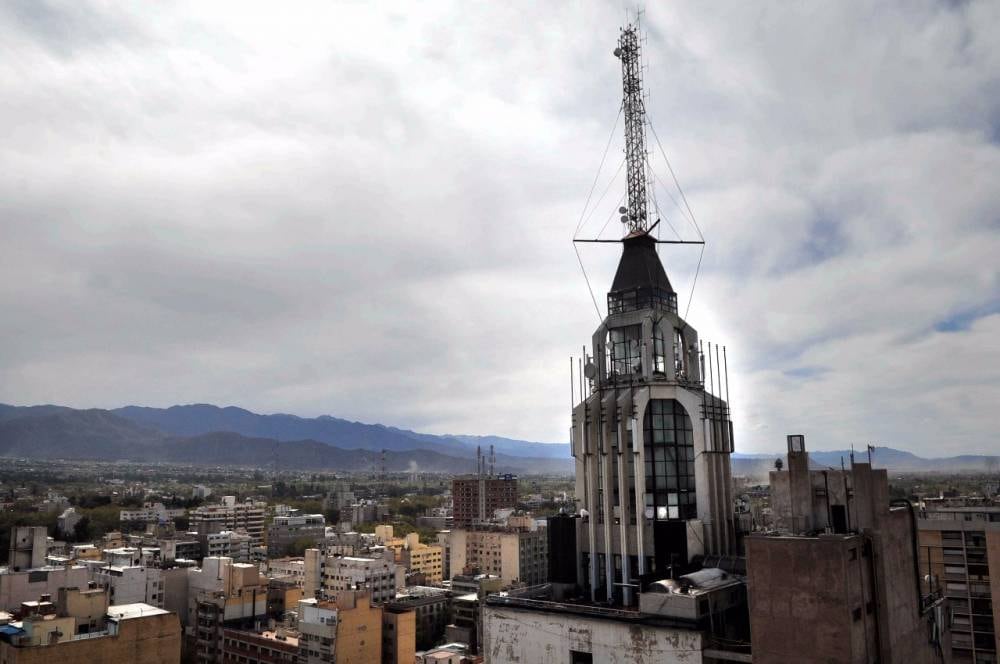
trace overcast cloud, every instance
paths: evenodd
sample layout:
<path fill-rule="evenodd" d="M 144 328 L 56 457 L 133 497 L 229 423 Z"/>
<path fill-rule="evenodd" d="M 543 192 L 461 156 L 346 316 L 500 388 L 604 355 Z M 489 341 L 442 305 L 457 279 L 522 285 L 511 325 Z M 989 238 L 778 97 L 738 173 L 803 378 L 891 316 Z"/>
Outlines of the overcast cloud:
<path fill-rule="evenodd" d="M 21 1 L 0 3 L 0 401 L 98 407 L 205 402 L 304 415 L 328 414 L 433 432 L 495 434 L 554 442 L 564 440 L 569 423 L 568 357 L 586 343 L 598 321 L 570 242 L 620 104 L 619 62 L 611 55 L 625 13 L 619 3 L 361 4 L 100 4 Z M 997 451 L 1000 356 L 1000 3 L 670 3 L 652 3 L 645 19 L 650 115 L 708 241 L 689 320 L 703 337 L 727 345 L 738 450 L 782 450 L 785 433 L 806 432 L 813 450 L 876 442 L 927 455 Z M 618 250 L 593 244 L 581 252 L 600 304 L 612 277 Z M 660 253 L 686 308 L 698 250 L 674 247 Z M 623 189 L 616 184 L 580 235 L 597 234 Z M 665 214 L 687 238 L 694 233 L 660 190 Z M 601 185 L 610 178 L 622 154 L 616 136 Z"/>

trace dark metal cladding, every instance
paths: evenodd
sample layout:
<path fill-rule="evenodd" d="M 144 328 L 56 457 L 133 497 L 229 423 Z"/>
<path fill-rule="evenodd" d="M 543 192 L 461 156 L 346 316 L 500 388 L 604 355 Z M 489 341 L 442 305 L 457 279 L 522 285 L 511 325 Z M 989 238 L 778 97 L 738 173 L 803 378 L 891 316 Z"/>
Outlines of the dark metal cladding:
<path fill-rule="evenodd" d="M 623 251 L 612 287 L 608 295 L 608 313 L 613 314 L 649 308 L 663 309 L 677 314 L 677 298 L 655 249 L 656 240 L 646 232 L 640 231 L 632 234 L 622 240 Z"/>
<path fill-rule="evenodd" d="M 637 235 L 630 236 L 622 240 L 623 251 L 610 292 L 619 292 L 644 287 L 651 287 L 674 293 L 664 268 L 655 249 L 655 239 L 649 235 L 644 233 Z"/>

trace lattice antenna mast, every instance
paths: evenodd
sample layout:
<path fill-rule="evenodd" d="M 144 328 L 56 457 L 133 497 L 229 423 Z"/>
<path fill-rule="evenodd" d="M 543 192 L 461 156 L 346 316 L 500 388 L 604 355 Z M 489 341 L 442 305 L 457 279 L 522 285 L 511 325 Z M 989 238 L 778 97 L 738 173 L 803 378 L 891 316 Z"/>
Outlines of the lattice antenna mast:
<path fill-rule="evenodd" d="M 622 222 L 626 224 L 629 233 L 644 232 L 648 229 L 647 208 L 646 175 L 645 109 L 642 94 L 642 73 L 639 40 L 636 26 L 630 24 L 623 28 L 614 54 L 621 60 L 623 88 L 623 112 L 625 124 L 625 141 L 628 207 L 622 216 Z"/>

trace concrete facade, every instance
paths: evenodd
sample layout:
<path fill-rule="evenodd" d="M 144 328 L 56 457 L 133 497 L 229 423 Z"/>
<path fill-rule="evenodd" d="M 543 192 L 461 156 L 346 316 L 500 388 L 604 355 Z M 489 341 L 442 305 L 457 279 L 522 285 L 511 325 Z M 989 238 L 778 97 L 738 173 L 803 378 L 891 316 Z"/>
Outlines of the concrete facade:
<path fill-rule="evenodd" d="M 179 664 L 181 655 L 181 631 L 177 615 L 143 605 L 128 605 L 108 608 L 101 630 L 77 636 L 73 631 L 59 630 L 63 635 L 53 642 L 53 632 L 44 628 L 67 619 L 72 624 L 73 618 L 48 618 L 38 621 L 29 621 L 23 636 L 6 634 L 0 638 L 0 660 L 6 664 L 90 664 L 94 662 L 104 662 L 110 664 L 130 664 L 137 661 L 146 664 Z M 33 630 L 42 628 L 47 636 L 43 639 L 34 638 Z"/>
<path fill-rule="evenodd" d="M 382 661 L 382 607 L 372 606 L 368 593 L 343 592 L 338 594 L 335 601 L 302 600 L 299 605 L 298 629 L 300 633 L 299 642 L 299 664 L 321 664 L 325 662 L 336 662 L 340 664 L 372 664 Z"/>
<path fill-rule="evenodd" d="M 517 507 L 518 495 L 518 482 L 516 477 L 509 475 L 491 477 L 483 475 L 455 478 L 452 483 L 453 509 L 453 527 L 467 527 L 490 521 L 497 509 L 512 509 Z"/>
<path fill-rule="evenodd" d="M 383 606 L 382 639 L 382 664 L 413 664 L 416 650 L 416 612 L 412 608 L 396 607 L 389 603 Z"/>
<path fill-rule="evenodd" d="M 490 664 L 575 664 L 574 653 L 592 656 L 587 661 L 615 664 L 689 664 L 703 662 L 703 646 L 701 632 L 636 621 L 594 618 L 579 614 L 521 610 L 516 608 L 488 605 L 483 608 L 484 656 Z"/>
<path fill-rule="evenodd" d="M 0 571 L 0 610 L 14 611 L 24 602 L 34 600 L 43 595 L 56 596 L 60 588 L 86 588 L 89 578 L 88 569 L 81 565 L 66 567 L 44 567 L 36 569 L 17 571 Z"/>
<path fill-rule="evenodd" d="M 308 541 L 308 547 L 314 547 L 325 539 L 325 517 L 321 514 L 302 514 L 304 515 L 276 516 L 267 529 L 267 542 L 268 556 L 274 557 L 288 554 L 291 546 L 302 540 Z"/>
<path fill-rule="evenodd" d="M 265 521 L 267 507 L 266 503 L 251 501 L 237 502 L 234 496 L 223 496 L 219 504 L 201 506 L 190 513 L 190 529 L 202 535 L 220 532 L 224 530 L 234 531 L 241 530 L 250 535 L 253 546 L 260 546 L 264 545 Z"/>
<path fill-rule="evenodd" d="M 448 533 L 449 545 L 450 568 L 453 574 L 459 574 L 468 567 L 477 569 L 482 573 L 500 577 L 504 586 L 519 584 L 533 585 L 545 582 L 548 569 L 548 550 L 545 529 L 531 530 L 517 527 L 485 526 L 475 530 L 453 529 Z"/>
<path fill-rule="evenodd" d="M 365 591 L 370 593 L 372 603 L 380 603 L 394 598 L 399 589 L 403 586 L 402 579 L 403 568 L 397 566 L 392 560 L 391 552 L 386 552 L 386 557 L 328 556 L 323 567 L 323 579 L 322 594 L 327 598 L 335 598 L 341 591 L 352 590 Z"/>
<path fill-rule="evenodd" d="M 947 620 L 942 606 L 923 595 L 919 583 L 916 515 L 911 507 L 890 505 L 886 470 L 873 470 L 868 463 L 853 463 L 847 471 L 811 471 L 802 436 L 789 436 L 788 472 L 772 471 L 772 507 L 782 530 L 776 533 L 750 535 L 745 539 L 753 662 L 763 664 L 793 661 L 806 663 L 835 662 L 851 663 L 916 664 L 939 662 Z M 936 634 L 937 645 L 930 644 L 928 635 Z"/>
<path fill-rule="evenodd" d="M 937 592 L 944 596 L 952 613 L 951 656 L 954 663 L 997 661 L 1000 650 L 1000 613 L 992 600 L 1000 595 L 1000 507 L 970 507 L 948 508 L 928 509 L 919 521 L 920 569 L 923 574 L 925 592 Z"/>
<path fill-rule="evenodd" d="M 736 551 L 729 456 L 734 446 L 726 401 L 710 393 L 709 385 L 721 393 L 718 377 L 705 381 L 706 356 L 702 354 L 697 331 L 677 314 L 676 299 L 649 235 L 639 234 L 623 239 L 623 254 L 608 298 L 609 314 L 592 336 L 585 383 L 581 377 L 581 399 L 572 410 L 572 451 L 576 464 L 576 495 L 581 501 L 577 535 L 577 584 L 587 590 L 593 601 L 608 599 L 618 604 L 633 605 L 638 578 L 650 574 L 669 575 L 672 565 L 685 565 L 700 554 L 727 555 Z M 709 350 L 707 357 L 708 367 L 718 363 Z"/>

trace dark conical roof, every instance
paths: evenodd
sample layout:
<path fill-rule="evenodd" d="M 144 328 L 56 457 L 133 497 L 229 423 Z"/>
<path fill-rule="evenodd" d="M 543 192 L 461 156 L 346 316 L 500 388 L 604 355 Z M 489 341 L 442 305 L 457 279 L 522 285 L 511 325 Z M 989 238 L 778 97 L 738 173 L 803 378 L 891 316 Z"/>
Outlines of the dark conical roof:
<path fill-rule="evenodd" d="M 670 293 L 674 292 L 664 269 L 655 248 L 655 239 L 645 232 L 630 235 L 622 240 L 623 250 L 610 293 L 650 287 L 664 290 Z"/>

